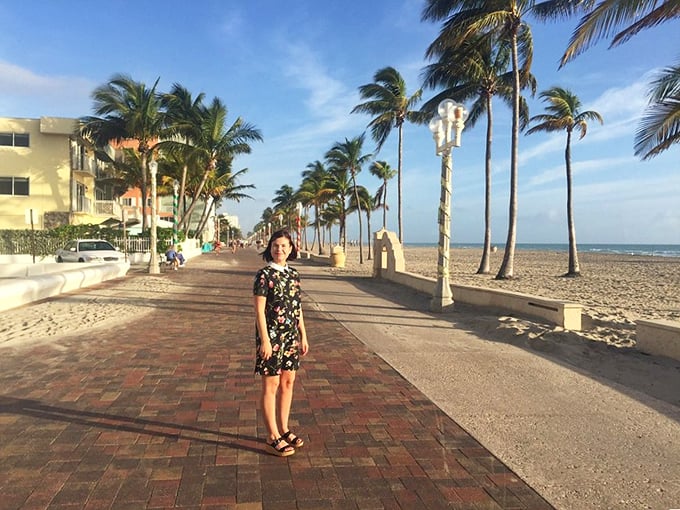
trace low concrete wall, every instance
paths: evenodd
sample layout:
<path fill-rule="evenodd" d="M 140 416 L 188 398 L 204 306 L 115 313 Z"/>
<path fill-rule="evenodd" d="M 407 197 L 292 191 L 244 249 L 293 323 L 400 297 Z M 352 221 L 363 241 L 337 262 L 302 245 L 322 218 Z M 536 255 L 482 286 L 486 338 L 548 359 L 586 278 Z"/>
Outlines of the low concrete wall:
<path fill-rule="evenodd" d="M 582 305 L 530 295 L 494 289 L 459 285 L 451 285 L 452 292 L 454 301 L 506 311 L 515 312 L 519 314 L 543 319 L 567 329 L 575 331 L 581 331 Z M 435 279 L 416 274 L 406 272 L 402 247 L 395 233 L 381 230 L 374 234 L 374 262 L 373 273 L 374 277 L 383 278 L 427 294 L 433 294 L 436 283 Z"/>
<path fill-rule="evenodd" d="M 639 350 L 648 354 L 666 356 L 680 361 L 680 322 L 665 320 L 638 320 L 636 323 L 636 346 Z"/>
<path fill-rule="evenodd" d="M 41 274 L 26 278 L 6 279 L 0 280 L 0 311 L 6 310 L 75 290 L 97 284 L 103 281 L 121 277 L 126 275 L 130 267 L 129 263 L 105 263 L 101 264 L 58 264 L 61 272 Z M 73 269 L 63 270 L 69 267 Z"/>

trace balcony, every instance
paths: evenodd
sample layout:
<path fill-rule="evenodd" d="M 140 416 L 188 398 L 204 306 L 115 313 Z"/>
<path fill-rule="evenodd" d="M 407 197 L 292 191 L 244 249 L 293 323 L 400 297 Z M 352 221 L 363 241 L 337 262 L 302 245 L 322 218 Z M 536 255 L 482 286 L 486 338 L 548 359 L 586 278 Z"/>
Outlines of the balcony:
<path fill-rule="evenodd" d="M 77 158 L 72 161 L 72 170 L 78 174 L 82 174 L 90 176 L 95 177 L 97 172 L 97 166 L 96 161 L 92 158 Z"/>
<path fill-rule="evenodd" d="M 94 214 L 97 216 L 104 216 L 118 218 L 122 218 L 122 210 L 121 206 L 117 201 L 107 200 L 96 200 L 94 203 Z"/>

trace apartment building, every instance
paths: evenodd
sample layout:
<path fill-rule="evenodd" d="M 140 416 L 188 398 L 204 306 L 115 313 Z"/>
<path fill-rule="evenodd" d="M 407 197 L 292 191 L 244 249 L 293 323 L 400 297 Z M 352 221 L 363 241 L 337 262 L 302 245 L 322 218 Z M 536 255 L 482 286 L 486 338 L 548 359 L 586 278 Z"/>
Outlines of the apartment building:
<path fill-rule="evenodd" d="M 78 118 L 42 117 L 38 119 L 0 117 L 0 229 L 31 229 L 48 229 L 67 224 L 102 224 L 118 225 L 125 218 L 128 225 L 140 225 L 144 219 L 149 227 L 151 215 L 151 198 L 143 200 L 140 188 L 130 188 L 121 195 L 119 189 L 116 194 L 111 179 L 112 168 L 94 157 L 94 153 L 79 141 L 75 134 Z M 161 226 L 173 225 L 173 196 L 158 194 L 156 206 L 156 218 Z M 137 142 L 130 140 L 111 144 L 106 151 L 112 159 L 119 160 L 123 157 L 125 148 L 133 147 Z M 203 209 L 203 200 L 199 199 L 196 214 L 192 216 L 191 229 L 196 229 Z M 208 223 L 207 236 L 213 236 L 213 220 Z M 214 208 L 209 215 L 214 218 Z"/>
<path fill-rule="evenodd" d="M 44 117 L 37 119 L 0 117 L 0 229 L 24 229 L 28 228 L 45 229 L 67 224 L 98 224 L 106 220 L 121 218 L 122 211 L 118 202 L 114 200 L 112 187 L 103 180 L 107 175 L 107 170 L 74 135 L 77 119 L 70 118 Z"/>

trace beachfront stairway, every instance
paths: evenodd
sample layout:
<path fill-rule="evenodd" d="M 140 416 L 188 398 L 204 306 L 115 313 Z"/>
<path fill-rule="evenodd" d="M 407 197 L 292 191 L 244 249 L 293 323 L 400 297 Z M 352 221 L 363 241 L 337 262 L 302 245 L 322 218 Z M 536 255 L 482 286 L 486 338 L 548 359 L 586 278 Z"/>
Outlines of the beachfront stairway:
<path fill-rule="evenodd" d="M 451 285 L 454 301 L 472 305 L 491 308 L 520 315 L 542 319 L 568 330 L 581 331 L 582 325 L 583 305 L 569 302 L 496 289 L 458 285 Z M 435 279 L 412 273 L 406 272 L 402 246 L 395 233 L 381 230 L 374 234 L 374 256 L 373 276 L 394 282 L 432 296 L 436 283 Z M 639 320 L 636 324 L 636 345 L 639 350 L 649 354 L 665 356 L 680 360 L 680 322 L 653 320 Z"/>

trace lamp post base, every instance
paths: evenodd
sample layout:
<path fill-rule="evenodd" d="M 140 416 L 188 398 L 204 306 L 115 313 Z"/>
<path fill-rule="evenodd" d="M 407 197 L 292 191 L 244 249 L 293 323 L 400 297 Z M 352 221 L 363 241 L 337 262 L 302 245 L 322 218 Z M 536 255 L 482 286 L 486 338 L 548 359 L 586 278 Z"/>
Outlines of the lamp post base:
<path fill-rule="evenodd" d="M 430 303 L 430 311 L 439 313 L 452 310 L 454 303 L 448 279 L 442 279 L 438 279 L 434 293 Z"/>

